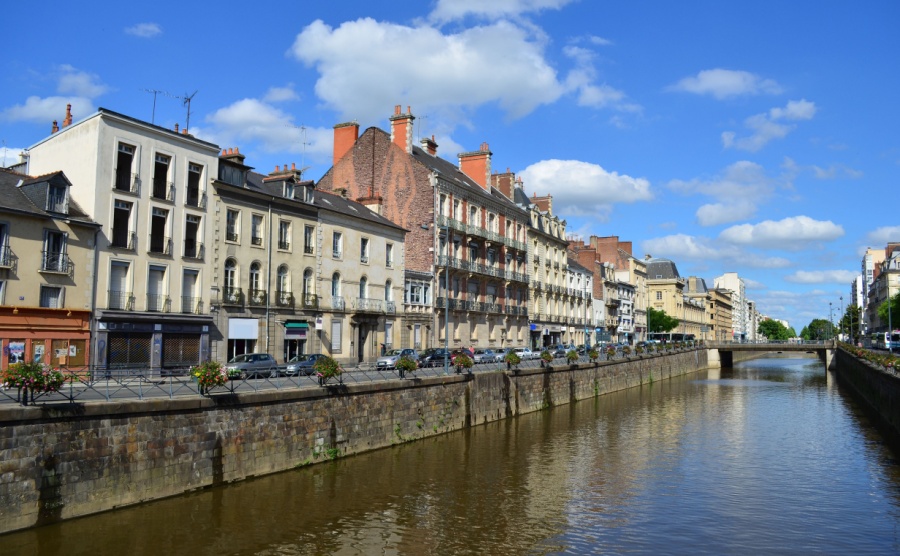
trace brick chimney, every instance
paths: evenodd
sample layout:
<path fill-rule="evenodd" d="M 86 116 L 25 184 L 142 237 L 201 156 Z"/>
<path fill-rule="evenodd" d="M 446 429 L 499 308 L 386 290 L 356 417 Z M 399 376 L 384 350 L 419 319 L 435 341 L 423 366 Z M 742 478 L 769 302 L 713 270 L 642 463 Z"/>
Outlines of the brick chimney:
<path fill-rule="evenodd" d="M 391 141 L 409 154 L 412 154 L 413 138 L 413 122 L 415 118 L 411 113 L 410 107 L 408 105 L 406 114 L 401 114 L 401 105 L 396 105 L 394 115 L 390 117 L 391 127 Z"/>
<path fill-rule="evenodd" d="M 428 154 L 432 156 L 436 156 L 438 144 L 434 140 L 433 134 L 430 139 L 426 138 L 421 140 L 420 143 L 422 147 Z"/>
<path fill-rule="evenodd" d="M 53 120 L 52 124 L 51 133 L 51 134 L 55 133 L 59 131 L 59 128 L 57 120 Z"/>
<path fill-rule="evenodd" d="M 545 212 L 552 214 L 552 196 L 550 195 L 539 197 L 534 194 L 531 200 L 532 204 L 536 205 L 540 211 Z"/>
<path fill-rule="evenodd" d="M 220 158 L 238 163 L 239 164 L 244 165 L 245 155 L 241 154 L 236 146 L 235 148 L 223 149 Z"/>
<path fill-rule="evenodd" d="M 459 169 L 483 188 L 488 189 L 491 172 L 490 160 L 492 154 L 487 143 L 483 142 L 480 147 L 479 151 L 468 152 L 459 154 Z"/>
<path fill-rule="evenodd" d="M 66 113 L 66 115 L 63 121 L 62 126 L 62 127 L 66 127 L 70 125 L 71 125 L 72 121 L 71 106 L 71 104 L 67 104 Z"/>
<path fill-rule="evenodd" d="M 359 136 L 359 124 L 356 122 L 348 122 L 335 125 L 334 130 L 333 161 L 335 165 L 346 153 L 350 151 L 357 140 Z"/>
<path fill-rule="evenodd" d="M 511 172 L 508 167 L 505 173 L 494 174 L 491 176 L 492 180 L 492 185 L 507 197 L 508 199 L 513 200 L 514 196 L 515 174 Z"/>

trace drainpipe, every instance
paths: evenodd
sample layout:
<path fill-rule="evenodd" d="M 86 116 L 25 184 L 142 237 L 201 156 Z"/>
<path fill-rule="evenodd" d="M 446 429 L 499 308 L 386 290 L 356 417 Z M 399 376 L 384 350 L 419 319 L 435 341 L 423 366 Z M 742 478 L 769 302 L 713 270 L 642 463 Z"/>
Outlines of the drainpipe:
<path fill-rule="evenodd" d="M 270 307 L 271 277 L 272 253 L 273 234 L 272 213 L 272 205 L 273 197 L 268 204 L 269 238 L 267 245 L 267 265 L 266 282 L 267 288 L 265 322 L 266 320 L 265 333 L 265 339 L 266 353 L 271 353 L 270 348 Z"/>
<path fill-rule="evenodd" d="M 94 258 L 92 287 L 90 309 L 91 313 L 90 322 L 90 337 L 92 341 L 96 340 L 97 334 L 96 304 L 97 294 L 97 286 L 98 282 L 97 275 L 99 263 L 99 256 L 98 237 L 103 227 L 98 226 L 95 230 L 94 235 Z M 91 367 L 95 368 L 100 364 L 97 360 L 98 354 L 96 349 L 91 349 L 91 359 L 94 363 L 88 362 Z"/>

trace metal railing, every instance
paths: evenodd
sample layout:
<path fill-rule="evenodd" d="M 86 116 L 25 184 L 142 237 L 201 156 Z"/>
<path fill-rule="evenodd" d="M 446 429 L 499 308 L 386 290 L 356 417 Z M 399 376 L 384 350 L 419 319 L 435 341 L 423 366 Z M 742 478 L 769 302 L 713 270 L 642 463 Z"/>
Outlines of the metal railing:
<path fill-rule="evenodd" d="M 147 294 L 147 306 L 146 310 L 149 312 L 170 312 L 171 303 L 170 299 L 167 295 L 157 294 Z"/>
<path fill-rule="evenodd" d="M 290 250 L 290 242 L 282 240 L 278 240 L 278 249 L 286 251 Z"/>
<path fill-rule="evenodd" d="M 185 204 L 189 206 L 202 209 L 206 209 L 206 200 L 207 198 L 206 193 L 200 193 L 189 189 L 186 198 Z"/>
<path fill-rule="evenodd" d="M 149 241 L 149 252 L 156 254 L 171 255 L 172 251 L 172 239 L 168 237 L 151 235 Z"/>
<path fill-rule="evenodd" d="M 292 308 L 294 305 L 294 297 L 290 291 L 276 291 L 275 294 L 274 302 L 277 307 L 284 308 Z"/>
<path fill-rule="evenodd" d="M 222 290 L 222 305 L 243 306 L 244 302 L 244 295 L 241 288 L 237 287 L 224 287 Z"/>
<path fill-rule="evenodd" d="M 12 256 L 13 254 L 9 245 L 5 245 L 0 248 L 0 267 L 12 267 Z"/>
<path fill-rule="evenodd" d="M 186 239 L 184 242 L 184 252 L 183 256 L 186 258 L 199 259 L 204 259 L 204 246 L 203 244 L 192 239 Z"/>
<path fill-rule="evenodd" d="M 251 244 L 257 246 L 261 246 L 262 244 L 262 237 L 260 236 L 252 236 L 251 239 Z"/>
<path fill-rule="evenodd" d="M 304 248 L 304 253 L 307 254 L 313 254 L 314 252 L 314 247 L 311 245 L 305 245 Z"/>
<path fill-rule="evenodd" d="M 108 293 L 108 298 L 107 309 L 112 310 L 119 310 L 132 311 L 134 307 L 134 297 L 131 292 L 110 290 Z"/>
<path fill-rule="evenodd" d="M 126 227 L 126 229 L 113 228 L 110 243 L 110 247 L 119 249 L 130 250 L 135 250 L 136 246 L 136 232 L 129 231 Z"/>
<path fill-rule="evenodd" d="M 251 306 L 265 306 L 267 298 L 267 292 L 263 290 L 252 289 L 248 291 L 248 304 Z"/>
<path fill-rule="evenodd" d="M 74 266 L 67 254 L 63 252 L 47 251 L 42 251 L 42 257 L 40 271 L 45 272 L 67 274 L 71 276 L 74 272 Z"/>
<path fill-rule="evenodd" d="M 182 296 L 181 299 L 182 300 L 181 313 L 186 314 L 203 314 L 203 302 L 200 297 L 186 296 Z"/>
<path fill-rule="evenodd" d="M 175 190 L 174 183 L 161 179 L 154 179 L 151 193 L 151 197 L 155 199 L 169 201 L 174 201 L 175 197 Z"/>
<path fill-rule="evenodd" d="M 238 242 L 239 238 L 239 235 L 235 232 L 226 232 L 225 238 L 227 240 L 225 241 Z"/>
<path fill-rule="evenodd" d="M 137 173 L 131 173 L 130 168 L 127 170 L 116 170 L 116 177 L 113 189 L 121 192 L 136 193 L 139 191 L 140 179 Z"/>

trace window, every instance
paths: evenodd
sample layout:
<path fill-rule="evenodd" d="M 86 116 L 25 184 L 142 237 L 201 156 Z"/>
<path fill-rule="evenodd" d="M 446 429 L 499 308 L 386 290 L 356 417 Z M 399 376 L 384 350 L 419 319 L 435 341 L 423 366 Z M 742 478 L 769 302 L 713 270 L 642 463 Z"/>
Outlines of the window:
<path fill-rule="evenodd" d="M 276 288 L 278 292 L 290 292 L 289 271 L 287 265 L 282 265 L 278 268 L 277 275 L 277 286 Z"/>
<path fill-rule="evenodd" d="M 46 308 L 63 308 L 63 287 L 41 285 L 40 294 L 40 306 Z"/>
<path fill-rule="evenodd" d="M 184 256 L 188 258 L 203 258 L 203 245 L 199 242 L 200 217 L 195 215 L 187 215 L 185 227 Z"/>
<path fill-rule="evenodd" d="M 439 197 L 439 213 L 442 217 L 446 214 L 447 208 L 447 198 L 446 194 L 441 194 Z"/>
<path fill-rule="evenodd" d="M 368 281 L 366 277 L 361 277 L 359 285 L 359 299 L 366 299 L 368 296 Z"/>
<path fill-rule="evenodd" d="M 341 337 L 342 327 L 342 320 L 331 320 L 331 349 L 332 353 L 340 353 L 342 341 Z"/>
<path fill-rule="evenodd" d="M 263 246 L 263 215 L 252 215 L 251 232 L 251 244 L 255 246 Z"/>
<path fill-rule="evenodd" d="M 134 146 L 121 143 L 118 146 L 116 169 L 116 174 L 115 189 L 122 191 L 131 191 L 136 177 L 133 173 L 132 169 L 135 150 Z"/>
<path fill-rule="evenodd" d="M 406 283 L 405 302 L 411 305 L 430 305 L 431 301 L 430 296 L 430 283 L 422 281 L 407 281 Z"/>
<path fill-rule="evenodd" d="M 11 256 L 9 244 L 9 232 L 7 224 L 3 223 L 0 223 L 0 267 L 7 267 L 11 265 Z"/>
<path fill-rule="evenodd" d="M 224 273 L 224 285 L 223 298 L 226 303 L 234 303 L 240 301 L 240 294 L 238 284 L 238 275 L 236 263 L 234 259 L 229 259 L 225 262 Z"/>
<path fill-rule="evenodd" d="M 195 313 L 199 315 L 202 311 L 202 302 L 200 297 L 196 295 L 199 290 L 199 271 L 186 268 L 183 272 L 182 283 L 182 295 L 181 312 L 187 314 Z"/>
<path fill-rule="evenodd" d="M 332 245 L 333 249 L 333 258 L 341 258 L 342 254 L 342 236 L 341 232 L 334 232 Z"/>
<path fill-rule="evenodd" d="M 387 280 L 385 284 L 385 301 L 388 302 L 393 302 L 392 282 L 391 280 Z"/>
<path fill-rule="evenodd" d="M 155 154 L 154 170 L 151 195 L 155 198 L 160 199 L 168 199 L 168 192 L 170 188 L 169 171 L 171 157 L 160 154 Z"/>
<path fill-rule="evenodd" d="M 656 294 L 656 299 L 658 300 L 662 300 L 662 293 L 661 291 L 657 291 Z"/>
<path fill-rule="evenodd" d="M 341 278 L 339 273 L 335 272 L 332 277 L 331 290 L 331 295 L 334 297 L 339 297 L 341 294 Z"/>
<path fill-rule="evenodd" d="M 155 207 L 151 210 L 150 253 L 164 254 L 171 254 L 170 239 L 167 235 L 168 222 L 168 210 Z"/>
<path fill-rule="evenodd" d="M 132 310 L 131 298 L 131 294 L 128 282 L 129 266 L 129 262 L 119 261 L 112 261 L 110 266 L 108 300 L 108 309 L 117 310 Z"/>
<path fill-rule="evenodd" d="M 284 182 L 284 189 L 283 194 L 285 198 L 290 199 L 294 199 L 295 193 L 294 184 L 290 182 Z"/>
<path fill-rule="evenodd" d="M 189 164 L 187 187 L 187 203 L 188 205 L 200 208 L 205 208 L 205 200 L 202 195 L 200 189 L 201 178 L 203 167 L 195 164 Z"/>
<path fill-rule="evenodd" d="M 488 215 L 487 230 L 493 232 L 497 232 L 498 228 L 498 221 L 497 217 L 493 213 L 489 213 Z"/>
<path fill-rule="evenodd" d="M 168 311 L 168 299 L 165 294 L 165 280 L 166 266 L 150 265 L 149 269 L 147 287 L 147 310 L 159 312 Z"/>
<path fill-rule="evenodd" d="M 314 293 L 314 288 L 313 273 L 312 269 L 307 268 L 304 272 L 303 277 L 302 292 L 305 297 Z"/>
<path fill-rule="evenodd" d="M 314 227 L 307 225 L 304 228 L 304 253 L 309 254 L 314 254 Z"/>
<path fill-rule="evenodd" d="M 476 261 L 478 257 L 478 245 L 470 242 L 469 247 L 469 261 Z"/>
<path fill-rule="evenodd" d="M 369 255 L 369 238 L 361 238 L 360 247 L 360 263 L 368 263 Z"/>
<path fill-rule="evenodd" d="M 134 249 L 132 234 L 130 229 L 130 225 L 132 204 L 126 201 L 116 200 L 114 203 L 114 209 L 112 227 L 111 247 L 123 249 Z"/>
<path fill-rule="evenodd" d="M 69 260 L 67 254 L 67 233 L 50 230 L 44 230 L 44 245 L 41 270 L 51 272 L 68 273 L 69 269 Z"/>
<path fill-rule="evenodd" d="M 51 185 L 49 188 L 46 206 L 46 210 L 50 212 L 55 212 L 64 214 L 68 214 L 68 189 L 63 186 Z"/>
<path fill-rule="evenodd" d="M 231 209 L 228 209 L 226 213 L 226 241 L 235 242 L 239 242 L 239 235 L 238 231 L 240 226 L 240 211 Z"/>
<path fill-rule="evenodd" d="M 393 244 L 387 244 L 386 246 L 385 259 L 385 263 L 386 267 L 391 268 L 393 265 Z"/>
<path fill-rule="evenodd" d="M 453 203 L 453 218 L 456 220 L 461 220 L 461 204 L 459 200 L 454 200 Z"/>
<path fill-rule="evenodd" d="M 468 224 L 475 226 L 481 226 L 478 216 L 478 211 L 477 207 L 470 207 L 469 215 Z"/>
<path fill-rule="evenodd" d="M 278 248 L 282 250 L 290 250 L 291 238 L 291 226 L 289 221 L 279 221 L 279 225 Z"/>
<path fill-rule="evenodd" d="M 260 291 L 261 287 L 261 282 L 260 278 L 261 272 L 261 265 L 257 262 L 253 262 L 250 267 L 250 287 L 251 292 L 255 292 Z"/>

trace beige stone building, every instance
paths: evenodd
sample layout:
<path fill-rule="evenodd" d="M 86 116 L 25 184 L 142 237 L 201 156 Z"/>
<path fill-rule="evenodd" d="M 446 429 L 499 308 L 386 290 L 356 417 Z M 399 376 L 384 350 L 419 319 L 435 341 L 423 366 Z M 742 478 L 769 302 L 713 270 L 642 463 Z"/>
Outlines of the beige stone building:
<path fill-rule="evenodd" d="M 674 262 L 668 259 L 647 257 L 648 290 L 650 295 L 650 306 L 657 310 L 663 310 L 668 315 L 679 320 L 679 325 L 671 331 L 672 337 L 676 339 L 687 338 L 703 339 L 703 330 L 707 327 L 708 317 L 705 301 L 690 298 L 686 279 L 681 277 Z"/>

